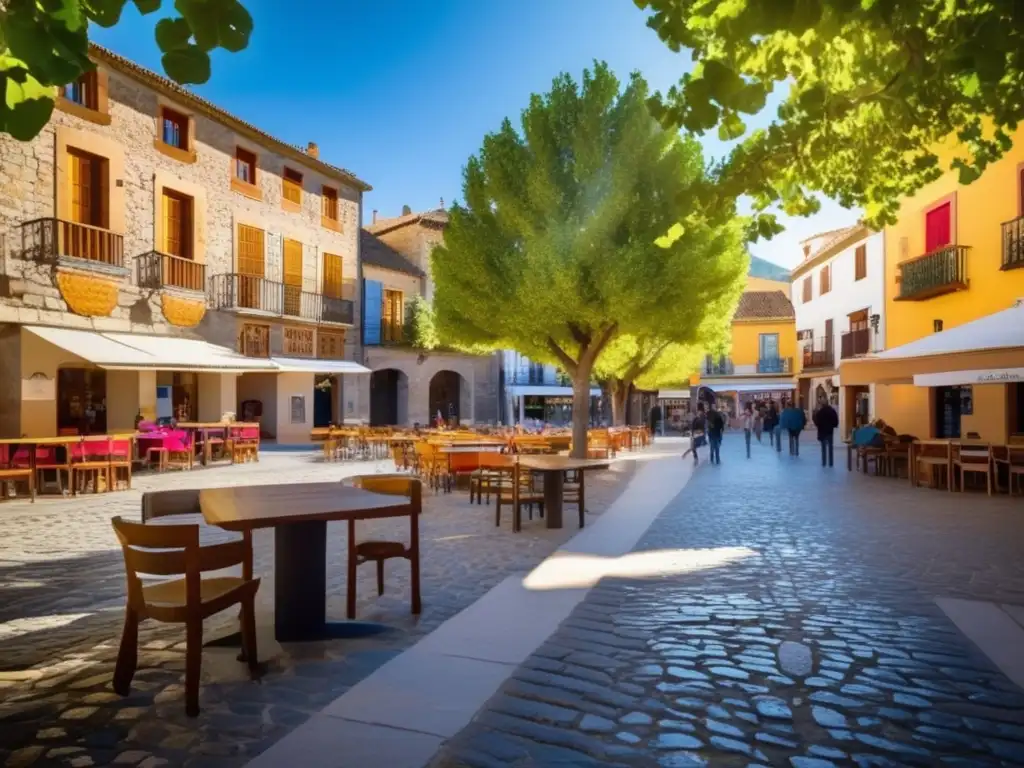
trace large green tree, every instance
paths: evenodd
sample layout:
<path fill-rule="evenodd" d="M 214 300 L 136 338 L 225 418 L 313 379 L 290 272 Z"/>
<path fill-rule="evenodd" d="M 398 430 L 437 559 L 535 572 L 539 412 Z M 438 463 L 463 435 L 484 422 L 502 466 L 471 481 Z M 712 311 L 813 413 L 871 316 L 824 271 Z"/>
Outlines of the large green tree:
<path fill-rule="evenodd" d="M 470 158 L 464 170 L 464 204 L 453 206 L 443 245 L 432 252 L 436 321 L 441 339 L 464 348 L 515 349 L 536 360 L 555 363 L 572 377 L 574 393 L 573 422 L 574 453 L 584 455 L 589 412 L 589 390 L 595 363 L 607 346 L 621 336 L 660 336 L 670 341 L 697 344 L 709 310 L 729 316 L 741 290 L 748 261 L 734 213 L 718 206 L 710 216 L 690 190 L 707 180 L 698 142 L 662 128 L 647 110 L 648 87 L 637 74 L 623 86 L 604 64 L 599 63 L 578 83 L 565 73 L 556 78 L 549 93 L 532 96 L 517 130 L 507 118 L 497 132 L 487 135 L 479 152 Z"/>
<path fill-rule="evenodd" d="M 0 0 L 0 131 L 23 141 L 30 140 L 40 132 L 52 113 L 56 89 L 73 81 L 94 67 L 88 57 L 88 29 L 90 22 L 108 28 L 116 24 L 129 0 Z M 162 64 L 169 77 L 182 84 L 202 84 L 210 77 L 210 52 L 217 48 L 238 52 L 247 46 L 253 24 L 250 15 L 237 0 L 174 0 L 175 13 L 159 20 L 155 32 L 156 42 L 163 53 Z M 142 14 L 160 11 L 164 0 L 131 0 Z"/>
<path fill-rule="evenodd" d="M 697 66 L 663 97 L 652 101 L 652 109 L 665 126 L 680 126 L 698 135 L 716 128 L 721 139 L 745 138 L 725 165 L 720 188 L 727 198 L 749 193 L 758 212 L 780 203 L 788 214 L 810 214 L 818 208 L 814 192 L 821 192 L 848 207 L 863 207 L 868 222 L 876 226 L 893 222 L 900 200 L 951 168 L 958 170 L 961 183 L 969 183 L 1009 149 L 1018 121 L 1024 117 L 1024 2 L 1010 0 L 634 0 L 639 7 L 653 11 L 648 23 L 673 50 L 690 49 Z M 775 88 L 785 93 L 775 119 L 768 128 L 748 131 L 747 118 L 761 111 Z M 941 161 L 935 147 L 954 136 L 963 150 Z M 761 214 L 758 232 L 769 235 L 779 228 L 771 214 Z"/>

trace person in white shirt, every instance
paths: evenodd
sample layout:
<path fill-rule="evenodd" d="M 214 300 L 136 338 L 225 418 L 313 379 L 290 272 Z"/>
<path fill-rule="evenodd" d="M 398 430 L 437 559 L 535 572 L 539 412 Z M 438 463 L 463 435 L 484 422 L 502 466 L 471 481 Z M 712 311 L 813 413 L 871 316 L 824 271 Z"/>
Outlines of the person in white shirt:
<path fill-rule="evenodd" d="M 746 456 L 750 459 L 751 453 L 751 436 L 754 424 L 754 416 L 752 403 L 748 402 L 743 411 L 741 417 L 741 422 L 744 433 L 744 437 L 746 449 Z"/>

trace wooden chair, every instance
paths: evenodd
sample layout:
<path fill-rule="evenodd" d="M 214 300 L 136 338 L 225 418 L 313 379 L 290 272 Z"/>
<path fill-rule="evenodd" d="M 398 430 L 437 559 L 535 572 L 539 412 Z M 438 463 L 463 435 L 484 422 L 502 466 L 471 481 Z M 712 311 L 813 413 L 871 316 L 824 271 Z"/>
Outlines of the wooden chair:
<path fill-rule="evenodd" d="M 195 463 L 195 431 L 190 429 L 182 431 L 164 442 L 165 454 L 162 461 L 165 469 L 175 468 L 185 470 L 193 470 Z"/>
<path fill-rule="evenodd" d="M 993 470 L 994 464 L 991 444 L 970 443 L 959 446 L 953 458 L 953 465 L 959 470 L 960 492 L 965 491 L 965 475 L 974 474 L 985 474 L 988 496 L 992 496 L 992 489 L 994 472 Z"/>
<path fill-rule="evenodd" d="M 125 477 L 126 487 L 131 490 L 132 470 L 132 440 L 128 438 L 111 438 L 109 461 L 110 466 L 109 473 L 111 490 L 117 490 L 118 474 L 123 471 Z"/>
<path fill-rule="evenodd" d="M 71 479 L 72 495 L 80 490 L 85 491 L 91 477 L 94 493 L 111 490 L 110 473 L 111 437 L 107 436 L 83 437 L 81 443 L 74 444 L 70 451 Z"/>
<path fill-rule="evenodd" d="M 574 504 L 578 507 L 579 528 L 583 529 L 585 522 L 585 472 L 578 470 L 571 470 L 564 473 L 563 496 L 563 505 Z"/>
<path fill-rule="evenodd" d="M 909 443 L 893 442 L 887 442 L 885 446 L 884 462 L 885 472 L 886 476 L 899 477 L 899 464 L 905 465 L 909 476 Z"/>
<path fill-rule="evenodd" d="M 517 462 L 510 467 L 497 469 L 502 475 L 496 494 L 496 526 L 500 528 L 502 506 L 511 506 L 513 513 L 513 532 L 520 532 L 522 522 L 522 507 L 527 506 L 531 521 L 534 504 L 538 505 L 540 516 L 544 515 L 544 495 L 533 488 L 533 472 L 522 469 Z"/>
<path fill-rule="evenodd" d="M 59 493 L 63 495 L 65 491 L 63 476 L 67 476 L 67 489 L 71 488 L 71 470 L 70 461 L 71 445 L 63 446 L 37 446 L 36 451 L 36 467 L 35 487 L 43 490 L 46 484 L 45 472 L 52 471 L 54 475 L 54 479 Z M 60 458 L 63 453 L 63 459 Z"/>
<path fill-rule="evenodd" d="M 260 436 L 258 427 L 236 427 L 231 442 L 231 455 L 232 463 L 242 463 L 251 461 L 259 462 L 259 452 Z"/>
<path fill-rule="evenodd" d="M 347 617 L 354 620 L 356 609 L 356 571 L 358 566 L 367 562 L 376 562 L 378 595 L 384 594 L 384 561 L 394 558 L 404 558 L 410 560 L 411 574 L 411 613 L 417 614 L 421 613 L 419 542 L 419 516 L 422 510 L 421 479 L 409 475 L 382 474 L 357 476 L 349 478 L 354 486 L 375 493 L 408 497 L 412 510 L 411 518 L 410 541 L 408 546 L 403 542 L 371 540 L 356 543 L 354 518 L 348 521 Z"/>
<path fill-rule="evenodd" d="M 416 472 L 436 492 L 443 486 L 446 492 L 448 491 L 447 462 L 447 457 L 441 453 L 437 446 L 425 441 L 418 441 L 414 446 L 416 461 Z"/>
<path fill-rule="evenodd" d="M 26 451 L 23 462 L 19 458 L 19 453 L 23 452 L 19 446 L 14 449 L 10 445 L 4 444 L 0 446 L 0 498 L 7 499 L 7 483 L 15 483 L 24 482 L 28 490 L 31 503 L 35 500 L 36 479 L 28 462 L 30 457 Z"/>
<path fill-rule="evenodd" d="M 1009 486 L 1008 490 L 1010 495 L 1014 495 L 1015 484 L 1020 491 L 1024 493 L 1024 443 L 1012 444 L 1008 446 L 1006 459 L 1009 481 Z"/>
<path fill-rule="evenodd" d="M 914 468 L 915 475 L 914 480 L 914 485 L 919 487 L 923 468 L 927 473 L 930 481 L 937 472 L 936 487 L 944 476 L 947 490 L 952 491 L 953 482 L 951 464 L 951 444 L 947 443 L 941 444 L 921 444 L 916 446 Z"/>
<path fill-rule="evenodd" d="M 251 537 L 247 532 L 241 540 L 207 546 L 199 546 L 199 525 L 149 525 L 127 521 L 115 516 L 111 522 L 122 547 L 127 575 L 127 603 L 125 621 L 113 679 L 113 689 L 121 695 L 128 695 L 137 664 L 139 622 L 148 618 L 163 622 L 186 624 L 186 715 L 195 717 L 199 712 L 199 689 L 201 666 L 203 619 L 236 605 L 240 605 L 244 658 L 253 670 L 257 666 L 257 655 L 254 604 L 260 581 L 253 577 Z M 226 568 L 242 564 L 243 575 L 203 578 L 202 573 Z M 139 574 L 181 577 L 144 584 Z"/>
<path fill-rule="evenodd" d="M 611 437 L 607 430 L 591 430 L 588 434 L 588 442 L 587 449 L 588 457 L 605 459 L 614 457 L 615 453 Z"/>

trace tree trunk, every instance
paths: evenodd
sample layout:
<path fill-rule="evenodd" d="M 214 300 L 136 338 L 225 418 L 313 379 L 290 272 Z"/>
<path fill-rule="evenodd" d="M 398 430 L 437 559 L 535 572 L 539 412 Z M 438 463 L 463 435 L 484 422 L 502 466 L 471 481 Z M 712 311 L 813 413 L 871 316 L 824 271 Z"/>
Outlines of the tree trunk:
<path fill-rule="evenodd" d="M 630 390 L 630 385 L 621 379 L 610 379 L 608 387 L 610 395 L 612 411 L 612 424 L 617 427 L 626 425 L 627 420 L 628 395 Z"/>
<path fill-rule="evenodd" d="M 579 364 L 573 379 L 572 453 L 572 458 L 587 458 L 587 436 L 590 418 L 590 383 L 592 364 Z"/>

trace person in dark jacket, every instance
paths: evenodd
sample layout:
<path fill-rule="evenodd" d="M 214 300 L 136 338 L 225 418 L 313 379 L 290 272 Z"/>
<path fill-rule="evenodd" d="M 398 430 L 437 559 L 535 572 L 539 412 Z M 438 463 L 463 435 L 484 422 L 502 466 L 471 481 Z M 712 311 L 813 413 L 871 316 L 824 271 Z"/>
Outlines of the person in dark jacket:
<path fill-rule="evenodd" d="M 657 429 L 662 419 L 662 410 L 660 406 L 656 404 L 650 410 L 649 418 L 651 440 L 653 444 Z"/>
<path fill-rule="evenodd" d="M 690 448 L 683 453 L 683 458 L 692 453 L 695 465 L 699 464 L 698 448 L 705 444 L 706 438 L 705 434 L 707 421 L 705 415 L 705 407 L 703 402 L 697 403 L 697 411 L 691 422 L 690 429 Z"/>
<path fill-rule="evenodd" d="M 710 457 L 711 463 L 720 465 L 721 461 L 720 456 L 720 448 L 723 436 L 725 425 L 725 420 L 722 413 L 712 403 L 707 419 L 707 435 L 710 448 Z"/>
<path fill-rule="evenodd" d="M 803 409 L 797 405 L 796 401 L 793 401 L 784 409 L 780 417 L 780 427 L 789 435 L 789 452 L 791 456 L 799 456 L 799 444 L 800 434 L 806 425 L 807 419 Z"/>
<path fill-rule="evenodd" d="M 775 446 L 777 434 L 776 431 L 779 421 L 779 414 L 776 405 L 774 401 L 770 401 L 767 408 L 764 418 L 764 429 L 769 434 L 770 446 Z M 778 450 L 782 450 L 779 446 Z"/>
<path fill-rule="evenodd" d="M 817 438 L 821 445 L 822 466 L 833 467 L 834 431 L 839 425 L 838 413 L 825 399 L 813 415 L 813 422 L 817 428 Z"/>

